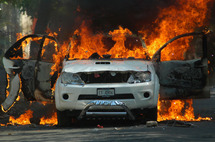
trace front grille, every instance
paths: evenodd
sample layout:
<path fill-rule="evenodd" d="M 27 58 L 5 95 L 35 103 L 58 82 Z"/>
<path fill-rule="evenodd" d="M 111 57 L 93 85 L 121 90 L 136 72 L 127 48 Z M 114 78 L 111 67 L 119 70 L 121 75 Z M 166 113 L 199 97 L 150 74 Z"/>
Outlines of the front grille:
<path fill-rule="evenodd" d="M 87 84 L 94 83 L 127 83 L 128 79 L 131 75 L 131 73 L 129 72 L 112 72 L 107 71 L 103 72 L 99 72 L 85 73 L 79 73 L 79 75 L 83 81 Z"/>
<path fill-rule="evenodd" d="M 90 95 L 83 94 L 79 95 L 78 101 L 79 100 L 110 100 L 115 99 L 113 100 L 118 99 L 134 99 L 134 98 L 133 94 L 116 94 L 113 96 L 106 97 L 95 95 Z"/>

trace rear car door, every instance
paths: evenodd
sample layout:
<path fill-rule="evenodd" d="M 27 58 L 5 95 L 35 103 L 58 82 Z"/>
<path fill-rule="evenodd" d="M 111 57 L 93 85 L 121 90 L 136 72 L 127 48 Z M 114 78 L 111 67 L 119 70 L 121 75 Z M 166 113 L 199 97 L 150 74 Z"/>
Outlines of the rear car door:
<path fill-rule="evenodd" d="M 207 48 L 207 34 L 200 32 L 202 33 L 189 33 L 177 36 L 172 39 L 162 46 L 154 55 L 152 59 L 158 76 L 160 81 L 160 99 L 177 99 L 200 98 L 206 98 L 210 97 L 209 89 L 208 84 L 208 71 Z M 187 37 L 191 37 L 192 41 L 189 45 L 188 50 L 184 53 L 182 55 L 181 59 L 177 59 L 165 61 L 165 52 L 166 48 L 175 48 L 170 46 L 172 43 Z M 169 56 L 176 56 L 180 49 L 174 49 Z"/>

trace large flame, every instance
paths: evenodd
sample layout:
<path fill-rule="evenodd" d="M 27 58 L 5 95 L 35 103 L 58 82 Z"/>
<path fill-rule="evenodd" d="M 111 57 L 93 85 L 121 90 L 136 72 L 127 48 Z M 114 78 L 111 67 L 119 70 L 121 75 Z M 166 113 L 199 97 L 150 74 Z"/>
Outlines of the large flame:
<path fill-rule="evenodd" d="M 60 47 L 60 49 L 56 49 L 57 53 L 53 55 L 53 59 L 55 64 L 52 66 L 52 70 L 51 75 L 53 75 L 55 71 L 59 71 L 59 66 L 62 61 L 65 57 L 66 55 L 70 60 L 76 58 L 81 59 L 85 58 L 86 59 L 90 57 L 93 53 L 97 53 L 101 56 L 106 54 L 110 54 L 112 59 L 113 58 L 126 58 L 130 57 L 141 58 L 147 58 L 146 54 L 147 50 L 141 46 L 143 45 L 139 45 L 133 46 L 129 49 L 125 47 L 125 41 L 128 35 L 132 35 L 134 36 L 130 30 L 126 28 L 122 28 L 120 25 L 118 29 L 109 32 L 108 35 L 102 34 L 100 33 L 96 34 L 94 33 L 87 27 L 85 22 L 83 22 L 80 28 L 74 32 L 74 36 L 70 38 L 70 40 L 66 42 L 63 43 Z M 103 39 L 108 37 L 112 37 L 112 39 L 115 43 L 110 47 L 106 47 L 105 43 L 104 43 Z M 137 39 L 135 40 L 138 40 L 138 36 Z"/>
<path fill-rule="evenodd" d="M 212 0 L 178 0 L 180 1 L 175 1 L 176 4 L 167 8 L 161 10 L 155 22 L 157 24 L 156 28 L 152 31 L 152 29 L 148 30 L 143 30 L 139 33 L 143 33 L 147 42 L 147 46 L 149 50 L 150 55 L 153 56 L 154 53 L 164 44 L 169 40 L 174 37 L 181 34 L 193 32 L 198 28 L 204 26 L 207 21 L 206 17 L 208 12 L 208 3 Z M 175 42 L 171 45 L 171 48 L 166 48 L 162 53 L 162 60 L 174 60 L 183 59 L 184 57 L 184 52 L 190 47 L 188 43 L 192 40 L 192 36 L 179 41 Z"/>
<path fill-rule="evenodd" d="M 138 32 L 144 35 L 143 41 L 144 39 L 146 41 L 147 49 L 138 47 L 134 47 L 131 49 L 125 48 L 125 41 L 128 35 L 134 34 L 127 28 L 122 28 L 120 25 L 118 29 L 109 32 L 107 36 L 102 33 L 93 33 L 87 26 L 86 22 L 83 22 L 79 29 L 76 30 L 70 40 L 65 42 L 61 44 L 59 48 L 55 45 L 56 54 L 53 54 L 54 65 L 52 66 L 52 70 L 51 75 L 53 75 L 55 71 L 59 71 L 61 62 L 66 56 L 70 59 L 79 58 L 77 59 L 89 58 L 92 54 L 96 52 L 101 56 L 105 54 L 111 54 L 113 58 L 126 58 L 130 57 L 141 58 L 146 58 L 146 51 L 152 57 L 155 52 L 165 43 L 172 38 L 177 35 L 192 32 L 205 25 L 207 21 L 206 16 L 208 16 L 208 4 L 213 0 L 179 0 L 175 1 L 175 5 L 160 10 L 158 17 L 154 23 L 156 24 L 155 28 L 143 29 Z M 158 121 L 170 120 L 195 121 L 206 120 L 210 120 L 210 118 L 200 118 L 202 117 L 195 118 L 192 105 L 192 100 L 174 100 L 170 101 L 158 100 Z M 193 37 L 188 37 L 173 43 L 167 48 L 162 52 L 162 61 L 167 60 L 175 60 L 184 59 L 184 53 L 190 48 L 189 44 Z M 29 120 L 32 116 L 32 113 L 29 109 L 25 114 L 21 115 L 22 119 L 10 117 L 11 124 L 30 124 Z M 53 125 L 57 124 L 56 114 L 55 112 L 51 118 L 42 117 L 40 123 L 42 125 L 48 124 Z M 111 47 L 107 48 L 105 44 L 102 40 L 104 36 L 111 37 L 115 44 Z M 24 43 L 20 47 L 25 51 L 25 47 L 29 44 L 31 40 L 39 40 L 37 39 L 30 39 Z M 18 59 L 28 58 L 27 54 L 22 57 L 15 58 Z M 57 33 L 51 33 L 50 31 L 50 35 L 57 37 Z M 48 44 L 50 41 L 46 40 L 44 45 Z M 44 54 L 45 50 L 43 50 L 42 55 Z M 24 121 L 21 123 L 18 121 Z"/>

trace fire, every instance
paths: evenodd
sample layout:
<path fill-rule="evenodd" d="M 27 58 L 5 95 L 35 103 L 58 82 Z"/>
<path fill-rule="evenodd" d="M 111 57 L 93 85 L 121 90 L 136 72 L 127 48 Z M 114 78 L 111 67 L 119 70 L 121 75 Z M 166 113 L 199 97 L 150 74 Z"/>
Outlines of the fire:
<path fill-rule="evenodd" d="M 7 83 L 6 92 L 6 96 L 7 98 L 9 94 L 9 90 L 8 92 L 10 85 L 10 78 L 9 74 L 5 75 L 7 76 Z"/>
<path fill-rule="evenodd" d="M 29 110 L 28 109 L 25 113 L 20 115 L 20 117 L 15 119 L 13 116 L 10 116 L 9 120 L 10 124 L 15 125 L 16 124 L 23 125 L 27 125 L 31 124 L 30 119 L 31 118 L 33 117 L 33 111 Z"/>
<path fill-rule="evenodd" d="M 154 23 L 157 25 L 155 29 L 150 28 L 147 30 L 143 29 L 138 32 L 145 36 L 142 39 L 146 41 L 147 49 L 137 46 L 130 49 L 126 48 L 124 42 L 127 38 L 127 35 L 134 35 L 129 29 L 119 26 L 119 28 L 115 30 L 111 31 L 107 34 L 99 33 L 94 33 L 87 27 L 85 22 L 83 22 L 79 29 L 75 31 L 69 41 L 66 41 L 60 45 L 59 49 L 56 42 L 55 44 L 54 42 L 56 54 L 53 54 L 53 58 L 54 64 L 51 69 L 52 69 L 51 75 L 53 75 L 55 71 L 59 71 L 61 63 L 66 56 L 70 59 L 79 58 L 77 59 L 89 58 L 93 53 L 97 53 L 101 56 L 106 54 L 110 54 L 112 58 L 126 58 L 130 57 L 141 58 L 146 58 L 146 51 L 152 57 L 155 52 L 165 43 L 172 38 L 177 35 L 193 32 L 206 24 L 206 17 L 208 13 L 208 5 L 211 0 L 180 0 L 175 1 L 175 5 L 160 10 L 158 17 Z M 171 120 L 194 121 L 207 120 L 211 120 L 208 117 L 204 118 L 199 117 L 195 118 L 192 105 L 192 100 L 174 100 L 170 101 L 158 100 L 158 121 Z M 162 61 L 171 60 L 175 60 L 184 59 L 184 54 L 190 47 L 190 41 L 192 41 L 193 37 L 189 37 L 170 44 L 172 48 L 166 48 L 162 53 Z M 30 120 L 33 116 L 31 110 L 29 110 L 18 118 L 10 117 L 10 123 L 15 124 L 25 125 L 30 124 Z M 52 117 L 48 118 L 44 117 L 41 118 L 40 124 L 43 125 L 47 124 L 52 125 L 57 125 L 57 115 L 55 112 Z M 103 39 L 110 36 L 115 43 L 110 47 L 106 47 Z M 25 41 L 20 47 L 25 51 L 30 42 L 35 40 L 39 40 L 42 38 L 33 38 Z M 29 57 L 24 53 L 23 57 L 10 58 L 13 59 L 28 59 Z M 57 33 L 52 33 L 48 30 L 50 36 L 57 37 Z M 44 42 L 44 46 L 50 43 L 50 39 Z M 20 39 L 23 35 L 19 35 L 16 39 Z M 46 52 L 43 48 L 42 55 Z M 79 8 L 76 10 L 79 11 Z"/>
<path fill-rule="evenodd" d="M 206 23 L 207 7 L 210 0 L 181 0 L 177 1 L 177 5 L 161 10 L 157 20 L 154 22 L 159 25 L 153 30 L 157 32 L 155 32 L 150 35 L 143 38 L 147 38 L 147 47 L 151 56 L 155 53 L 158 48 L 166 42 L 173 37 L 185 33 L 194 32 L 196 28 L 203 26 Z M 160 100 L 159 98 L 158 105 L 158 121 L 171 120 L 191 121 L 212 120 L 208 117 L 204 118 L 201 117 L 195 118 L 192 105 L 192 99 L 186 100 Z M 171 44 L 171 48 L 166 48 L 162 53 L 162 60 L 173 60 L 184 59 L 184 54 L 190 46 L 188 46 L 193 37 L 189 37 L 178 41 Z M 142 33 L 146 33 L 148 32 L 140 31 Z"/>
<path fill-rule="evenodd" d="M 110 35 L 112 36 L 112 40 L 116 42 L 114 46 L 109 50 L 108 54 L 112 55 L 112 58 L 126 58 L 130 57 L 141 58 L 146 58 L 145 55 L 146 50 L 143 48 L 137 47 L 137 46 L 132 48 L 134 49 L 130 50 L 125 47 L 125 45 L 126 35 L 130 35 L 130 37 L 133 33 L 130 30 L 126 28 L 124 29 L 120 26 L 118 27 L 120 28 L 113 31 L 114 32 L 110 31 L 109 34 Z"/>
<path fill-rule="evenodd" d="M 30 110 L 28 110 L 23 114 L 22 114 L 17 118 L 13 117 L 15 116 L 10 116 L 9 119 L 9 123 L 5 124 L 0 124 L 0 126 L 15 125 L 29 125 L 31 124 L 30 119 L 33 118 L 33 111 L 29 109 Z M 42 116 L 44 117 L 40 118 L 40 125 L 48 125 L 53 126 L 58 124 L 57 117 L 57 113 L 55 112 L 51 115 L 53 116 L 48 117 Z"/>
<path fill-rule="evenodd" d="M 46 46 L 50 44 L 54 44 L 55 49 L 55 51 L 58 46 L 56 42 L 50 39 L 46 38 L 43 44 L 43 46 Z M 47 27 L 46 33 L 48 33 L 48 36 L 55 37 L 55 38 L 59 35 L 55 32 L 50 32 L 52 31 L 48 28 Z M 42 48 L 42 51 L 41 56 L 43 56 L 46 50 L 44 49 L 46 48 Z"/>
<path fill-rule="evenodd" d="M 132 35 L 132 32 L 126 28 L 124 29 L 120 26 L 118 30 L 110 31 L 109 34 L 110 35 L 112 36 L 112 40 L 117 42 L 115 43 L 116 44 L 112 47 L 108 53 L 112 55 L 116 58 L 119 58 L 125 54 L 126 54 L 126 49 L 124 43 L 126 39 L 126 36 L 124 35 Z M 124 53 L 122 55 L 118 54 L 120 53 Z"/>
<path fill-rule="evenodd" d="M 21 58 L 20 56 L 12 58 L 13 59 L 27 59 L 30 57 L 26 54 L 26 50 L 28 50 L 29 43 L 31 42 L 31 39 L 26 39 L 24 43 L 23 41 L 21 45 L 17 50 L 19 50 L 21 47 L 23 51 L 23 55 Z M 26 35 L 22 35 L 22 33 L 17 33 L 17 41 L 24 37 Z"/>
<path fill-rule="evenodd" d="M 93 53 L 97 53 L 101 56 L 105 54 L 112 54 L 111 58 L 126 58 L 130 57 L 141 58 L 146 58 L 144 53 L 148 52 L 150 54 L 151 58 L 155 52 L 165 43 L 169 40 L 177 35 L 193 32 L 197 29 L 205 25 L 206 21 L 206 16 L 208 12 L 208 4 L 212 0 L 181 0 L 176 2 L 176 4 L 168 8 L 162 9 L 159 13 L 158 17 L 154 23 L 157 24 L 155 29 L 150 28 L 147 30 L 141 30 L 138 32 L 144 35 L 143 40 L 145 40 L 147 45 L 147 52 L 144 48 L 134 47 L 133 49 L 129 49 L 125 48 L 124 42 L 126 39 L 126 35 L 131 35 L 133 34 L 129 29 L 120 27 L 117 29 L 108 33 L 108 36 L 112 36 L 112 40 L 116 42 L 112 47 L 106 48 L 102 40 L 105 34 L 99 33 L 95 34 L 86 26 L 86 22 L 83 22 L 79 29 L 76 30 L 73 35 L 70 39 L 70 41 L 64 42 L 57 51 L 57 54 L 53 54 L 54 64 L 52 68 L 51 76 L 54 72 L 59 70 L 59 66 L 65 56 L 68 55 L 69 59 L 73 59 L 78 58 L 78 59 L 89 58 Z M 172 48 L 166 48 L 162 53 L 162 61 L 167 60 L 173 60 L 184 59 L 184 55 L 187 50 L 190 46 L 189 44 L 193 37 L 189 37 L 170 44 Z"/>
<path fill-rule="evenodd" d="M 140 31 L 140 33 L 145 34 L 144 39 L 147 39 L 146 43 L 149 50 L 150 57 L 151 56 L 164 44 L 169 40 L 174 37 L 181 34 L 193 32 L 197 29 L 205 25 L 207 21 L 206 17 L 208 13 L 208 5 L 211 0 L 177 0 L 179 1 L 175 1 L 175 5 L 160 10 L 158 17 L 155 22 L 156 26 L 157 25 L 155 29 L 143 30 Z M 166 48 L 162 53 L 162 60 L 173 60 L 184 59 L 184 54 L 190 46 L 189 47 L 189 43 L 192 39 L 192 37 L 190 37 L 182 40 L 180 40 L 171 44 L 171 48 Z"/>
<path fill-rule="evenodd" d="M 15 119 L 13 116 L 10 116 L 9 120 L 9 124 L 14 125 L 16 124 L 21 125 L 27 125 L 31 124 L 30 119 L 33 118 L 33 111 L 29 110 L 27 110 L 24 114 L 20 115 L 21 116 Z M 57 125 L 57 114 L 55 111 L 52 116 L 50 118 L 46 118 L 44 115 L 40 120 L 40 125 L 50 125 L 52 126 Z M 2 125 L 4 125 L 3 123 Z"/>
<path fill-rule="evenodd" d="M 16 101 L 17 103 L 20 99 L 20 93 L 22 92 L 21 87 L 22 89 L 22 83 L 21 78 L 20 80 L 19 78 L 20 84 L 19 91 L 18 95 L 16 99 Z M 20 74 L 19 77 L 20 78 Z"/>
<path fill-rule="evenodd" d="M 45 116 L 40 119 L 40 125 L 53 125 L 51 126 L 56 125 L 58 124 L 57 118 L 57 114 L 55 111 L 54 113 L 50 118 L 46 118 Z"/>
<path fill-rule="evenodd" d="M 53 59 L 55 64 L 52 66 L 52 70 L 51 74 L 52 76 L 54 72 L 59 70 L 59 66 L 62 61 L 67 54 L 70 60 L 77 58 L 80 59 L 88 59 L 93 53 L 97 53 L 101 56 L 106 54 L 110 54 L 112 59 L 113 58 L 126 58 L 130 57 L 141 58 L 146 58 L 146 49 L 141 46 L 143 45 L 138 45 L 134 46 L 129 49 L 125 47 L 125 39 L 126 41 L 128 35 L 132 36 L 132 34 L 135 38 L 135 36 L 129 29 L 120 27 L 119 25 L 119 29 L 113 30 L 115 31 L 110 31 L 107 35 L 100 33 L 95 34 L 86 26 L 85 22 L 83 22 L 80 28 L 74 32 L 74 36 L 70 38 L 70 41 L 66 42 L 63 43 L 60 47 L 60 49 L 56 49 L 57 53 L 53 55 Z M 103 40 L 106 38 L 110 38 L 110 36 L 115 43 L 111 46 L 107 48 Z M 141 40 L 137 38 L 136 40 Z"/>
<path fill-rule="evenodd" d="M 158 110 L 157 117 L 158 115 L 157 121 L 173 120 L 188 121 L 196 121 L 207 120 L 211 120 L 212 119 L 208 117 L 204 118 L 203 118 L 199 116 L 198 118 L 195 118 L 194 111 L 192 104 L 193 104 L 192 99 L 182 100 L 160 100 L 159 98 L 158 105 Z"/>
<path fill-rule="evenodd" d="M 17 40 L 16 38 L 17 41 L 24 37 L 24 36 L 26 36 L 21 33 L 17 33 L 16 36 Z"/>

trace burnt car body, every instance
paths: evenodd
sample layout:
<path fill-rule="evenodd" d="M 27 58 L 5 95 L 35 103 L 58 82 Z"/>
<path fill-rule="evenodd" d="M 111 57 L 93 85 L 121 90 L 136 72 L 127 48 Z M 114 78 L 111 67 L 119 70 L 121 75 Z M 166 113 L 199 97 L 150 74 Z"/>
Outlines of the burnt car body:
<path fill-rule="evenodd" d="M 54 64 L 50 55 L 55 52 L 53 44 L 58 42 L 55 38 L 49 36 L 31 35 L 24 37 L 16 42 L 5 54 L 3 61 L 5 69 L 10 79 L 9 95 L 1 106 L 5 112 L 11 107 L 17 96 L 20 88 L 27 99 L 32 100 L 46 101 L 55 99 L 56 105 L 58 112 L 58 117 L 60 125 L 65 125 L 68 119 L 64 115 L 68 113 L 73 117 L 83 118 L 86 114 L 93 115 L 99 115 L 97 108 L 95 112 L 87 111 L 97 105 L 100 111 L 105 109 L 109 110 L 113 107 L 123 108 L 124 112 L 118 114 L 126 115 L 135 120 L 134 112 L 130 111 L 138 108 L 141 110 L 147 108 L 156 108 L 158 93 L 161 99 L 175 99 L 198 98 L 202 98 L 209 97 L 209 90 L 207 86 L 207 70 L 208 66 L 207 57 L 207 35 L 201 32 L 202 33 L 191 33 L 178 36 L 169 41 L 157 51 L 149 61 L 139 60 L 133 58 L 129 59 L 108 59 L 104 57 L 99 60 L 95 59 L 79 60 L 70 60 L 62 59 L 62 70 L 57 71 L 62 73 L 58 79 L 54 97 L 52 94 L 52 89 L 57 79 L 57 73 L 50 75 L 52 65 Z M 126 85 L 131 85 L 128 79 L 134 71 L 139 72 L 150 72 L 154 78 L 153 82 L 155 87 L 152 96 L 149 91 L 145 90 L 143 85 L 142 87 L 142 95 L 144 99 L 144 92 L 148 92 L 145 96 L 150 103 L 148 95 L 153 97 L 153 104 L 144 106 L 144 103 L 138 107 L 133 107 L 131 103 L 126 104 L 126 101 L 121 101 L 122 97 L 132 97 L 124 91 L 120 97 L 116 90 L 117 86 L 114 86 L 114 83 L 121 83 L 125 87 L 121 90 L 126 89 Z M 194 35 L 200 37 L 202 41 L 201 51 L 202 57 L 185 61 L 183 60 L 161 61 L 162 51 L 171 42 L 179 38 Z M 64 75 L 65 80 L 68 76 L 64 72 L 71 72 L 79 82 L 79 84 L 71 84 L 62 80 Z M 73 101 L 69 102 L 69 94 L 71 91 L 67 90 L 68 86 L 71 86 L 71 90 L 77 88 L 85 93 L 78 93 L 75 99 L 72 95 Z M 28 51 L 31 54 L 24 58 L 24 50 L 22 47 L 24 42 L 26 47 L 26 39 L 38 38 L 36 41 L 28 43 Z M 96 75 L 106 78 L 104 85 L 104 80 L 96 80 Z M 145 66 L 137 70 L 128 69 L 129 66 L 138 69 L 138 66 Z M 125 78 L 124 80 L 117 80 L 116 78 L 110 78 L 115 76 Z M 98 87 L 94 86 L 92 87 L 90 83 L 85 82 L 90 82 L 101 86 Z M 49 38 L 50 44 L 48 45 L 43 43 Z M 117 61 L 125 65 L 117 66 Z M 90 88 L 93 89 L 93 93 L 88 94 Z M 45 53 L 42 52 L 43 48 L 50 49 L 45 51 Z M 112 64 L 116 66 L 106 68 L 107 66 Z M 78 73 L 74 67 L 75 66 L 80 70 Z M 156 118 L 156 110 L 153 113 L 155 117 L 152 119 Z M 132 82 L 134 86 L 140 84 Z M 160 85 L 160 91 L 154 91 L 159 89 L 159 83 Z M 109 94 L 103 93 L 106 91 L 111 93 Z M 78 100 L 81 102 L 75 106 Z M 114 110 L 111 114 L 117 114 Z M 94 77 L 93 81 L 88 78 Z M 136 101 L 141 98 L 135 97 Z M 155 81 L 158 75 L 159 80 Z M 83 86 L 88 86 L 85 90 Z M 97 93 L 101 91 L 101 96 Z M 87 98 L 89 99 L 86 101 L 82 101 Z M 123 75 L 118 72 L 124 72 Z M 107 76 L 110 76 L 109 82 Z M 148 82 L 139 82 L 143 84 Z M 113 96 L 109 95 L 113 92 Z M 122 69 L 127 66 L 127 69 Z M 75 112 L 71 114 L 74 109 Z M 75 75 L 77 72 L 79 75 Z"/>
<path fill-rule="evenodd" d="M 193 99 L 202 98 L 209 98 L 210 96 L 209 88 L 208 83 L 208 70 L 207 47 L 207 35 L 203 32 L 198 33 L 194 32 L 195 33 L 188 33 L 177 36 L 173 38 L 166 43 L 153 55 L 152 59 L 154 63 L 156 70 L 157 74 L 159 77 L 161 87 L 160 88 L 160 95 L 161 99 L 184 99 L 195 98 Z M 193 45 L 199 47 L 194 47 L 197 52 L 200 52 L 195 58 L 184 60 L 161 61 L 162 54 L 162 50 L 166 48 L 169 44 L 181 38 L 185 37 L 189 37 L 190 36 L 196 36 L 198 37 L 198 41 L 197 45 Z"/>
<path fill-rule="evenodd" d="M 3 63 L 7 74 L 8 82 L 8 92 L 9 92 L 8 96 L 2 105 L 2 110 L 7 111 L 12 105 L 16 99 L 21 90 L 27 101 L 50 101 L 53 97 L 51 88 L 52 88 L 57 77 L 56 75 L 50 75 L 51 67 L 53 64 L 52 58 L 52 54 L 55 52 L 53 44 L 57 42 L 55 38 L 49 36 L 37 35 L 29 35 L 24 37 L 19 40 L 13 45 L 8 49 L 3 58 Z M 50 44 L 44 46 L 47 39 L 50 40 Z M 43 53 L 42 52 L 43 48 L 49 49 Z M 25 48 L 22 47 L 25 46 Z"/>

